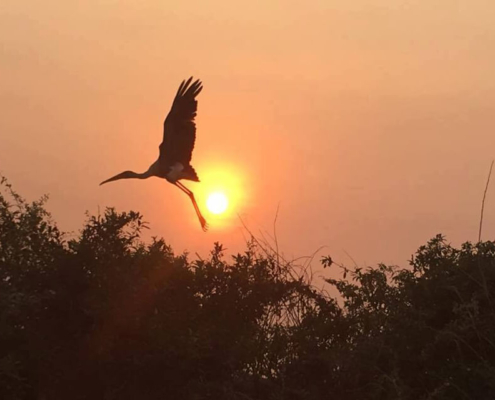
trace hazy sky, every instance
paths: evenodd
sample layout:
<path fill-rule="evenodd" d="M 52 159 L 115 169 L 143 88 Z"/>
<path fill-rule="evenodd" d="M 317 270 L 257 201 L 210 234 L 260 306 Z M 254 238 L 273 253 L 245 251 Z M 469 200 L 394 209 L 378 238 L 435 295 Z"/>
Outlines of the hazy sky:
<path fill-rule="evenodd" d="M 472 0 L 235 1 L 89 0 L 84 2 L 1 0 L 0 13 L 0 170 L 23 196 L 33 200 L 46 193 L 50 195 L 48 207 L 63 230 L 78 231 L 87 211 L 95 213 L 107 206 L 141 211 L 151 226 L 150 235 L 163 236 L 178 252 L 187 249 L 204 255 L 217 240 L 233 251 L 245 248 L 239 213 L 253 232 L 272 231 L 278 205 L 277 233 L 281 250 L 290 257 L 308 255 L 321 246 L 338 261 L 351 264 L 345 250 L 360 264 L 381 262 L 405 265 L 412 252 L 439 232 L 456 244 L 477 238 L 481 200 L 490 162 L 495 155 L 495 2 Z M 163 180 L 122 181 L 99 187 L 101 181 L 123 170 L 145 171 L 157 157 L 163 121 L 181 80 L 192 75 L 203 80 L 204 88 L 199 98 L 197 141 L 192 161 L 203 183 L 187 183 L 204 207 L 204 195 L 214 185 L 224 186 L 235 198 L 227 216 L 220 219 L 207 215 L 212 229 L 203 234 L 187 196 Z M 484 238 L 495 238 L 495 187 L 490 188 L 485 211 Z"/>

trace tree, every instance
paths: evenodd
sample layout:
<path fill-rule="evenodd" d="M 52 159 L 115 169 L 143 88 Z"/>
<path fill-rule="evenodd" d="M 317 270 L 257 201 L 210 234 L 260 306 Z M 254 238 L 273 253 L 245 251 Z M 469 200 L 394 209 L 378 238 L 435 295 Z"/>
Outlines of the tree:
<path fill-rule="evenodd" d="M 340 293 L 334 299 L 312 286 L 310 277 L 270 247 L 252 237 L 245 252 L 228 259 L 217 242 L 207 259 L 190 260 L 188 254 L 175 254 L 162 238 L 145 243 L 139 237 L 147 225 L 139 213 L 106 209 L 102 216 L 89 216 L 77 238 L 70 238 L 59 230 L 44 208 L 45 198 L 28 204 L 2 179 L 0 195 L 0 399 L 161 399 L 165 398 L 202 399 L 492 399 L 495 392 L 495 317 L 493 299 L 495 292 L 495 242 L 466 243 L 456 250 L 440 234 L 418 250 L 407 268 L 380 266 L 345 270 L 342 279 L 327 279 Z M 334 268 L 340 266 L 325 256 L 323 266 Z"/>

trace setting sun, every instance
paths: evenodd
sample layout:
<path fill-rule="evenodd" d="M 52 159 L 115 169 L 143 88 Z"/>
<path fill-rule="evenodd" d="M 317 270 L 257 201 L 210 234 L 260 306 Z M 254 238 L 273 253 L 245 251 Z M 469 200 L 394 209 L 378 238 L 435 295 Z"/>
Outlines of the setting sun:
<path fill-rule="evenodd" d="M 220 231 L 231 228 L 236 225 L 238 219 L 238 215 L 244 211 L 247 197 L 244 189 L 247 185 L 243 171 L 238 165 L 233 165 L 227 162 L 214 165 L 207 163 L 201 173 L 201 181 L 194 189 L 199 201 L 204 208 L 205 216 L 209 224 L 210 230 L 216 230 Z"/>
<path fill-rule="evenodd" d="M 215 214 L 220 214 L 224 212 L 227 208 L 228 204 L 228 200 L 224 193 L 216 192 L 209 195 L 207 201 L 207 207 L 209 211 Z"/>

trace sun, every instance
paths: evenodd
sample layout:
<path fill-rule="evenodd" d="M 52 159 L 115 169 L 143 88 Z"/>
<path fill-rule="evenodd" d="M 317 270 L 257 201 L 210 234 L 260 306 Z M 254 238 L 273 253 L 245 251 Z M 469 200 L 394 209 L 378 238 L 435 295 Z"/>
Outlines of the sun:
<path fill-rule="evenodd" d="M 224 193 L 218 192 L 214 192 L 209 195 L 206 203 L 208 210 L 214 214 L 219 214 L 224 213 L 228 206 L 228 200 Z"/>

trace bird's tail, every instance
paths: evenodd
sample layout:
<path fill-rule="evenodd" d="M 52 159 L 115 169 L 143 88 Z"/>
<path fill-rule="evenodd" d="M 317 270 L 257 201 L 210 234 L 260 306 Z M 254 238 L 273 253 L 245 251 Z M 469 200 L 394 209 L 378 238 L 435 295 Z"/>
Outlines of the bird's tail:
<path fill-rule="evenodd" d="M 182 172 L 181 177 L 183 179 L 190 180 L 196 182 L 200 182 L 200 181 L 196 172 L 192 166 L 188 165 Z"/>

